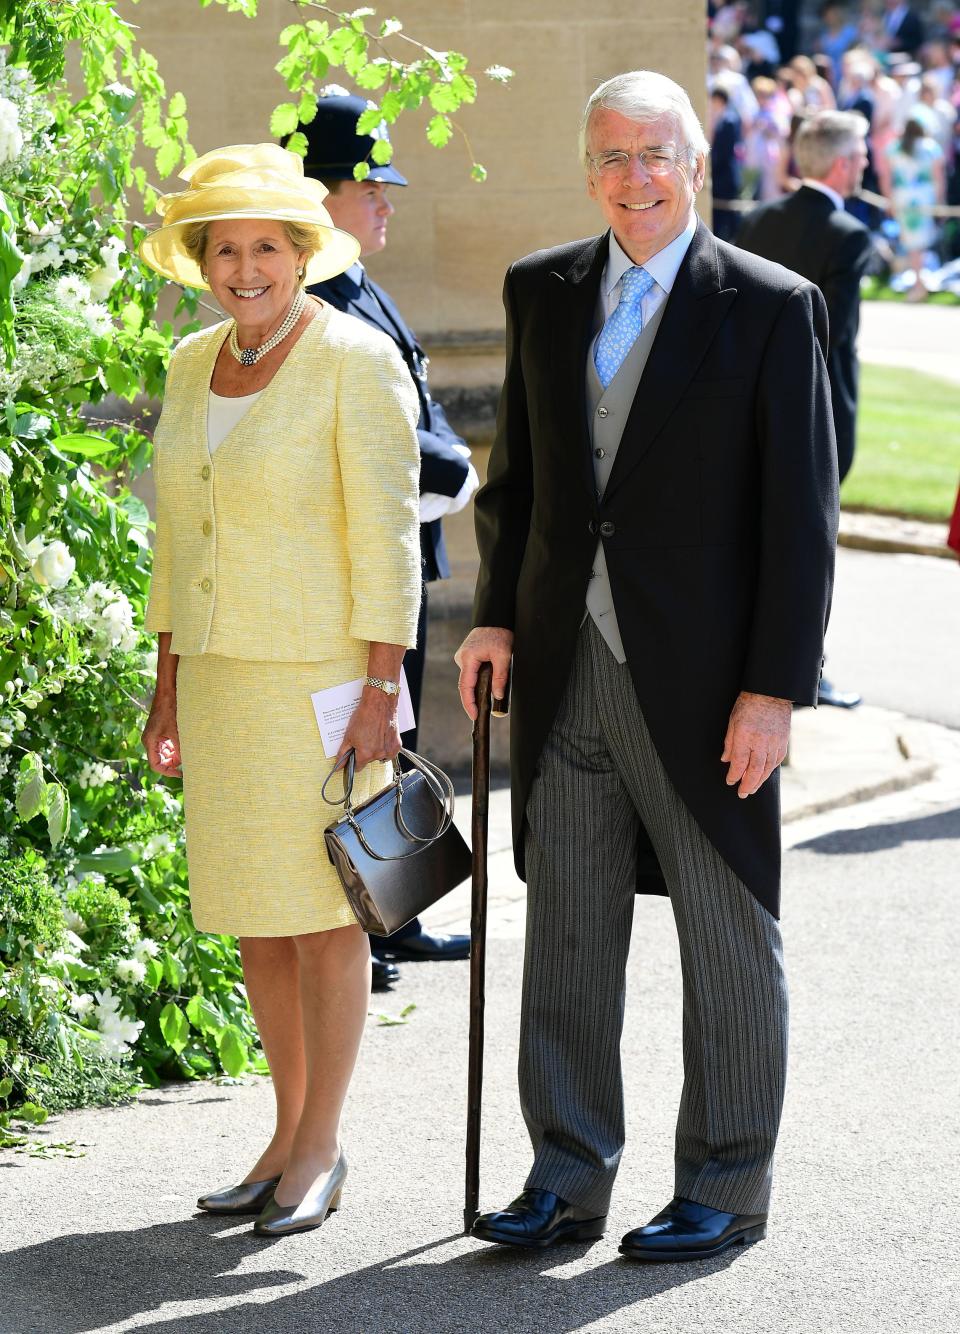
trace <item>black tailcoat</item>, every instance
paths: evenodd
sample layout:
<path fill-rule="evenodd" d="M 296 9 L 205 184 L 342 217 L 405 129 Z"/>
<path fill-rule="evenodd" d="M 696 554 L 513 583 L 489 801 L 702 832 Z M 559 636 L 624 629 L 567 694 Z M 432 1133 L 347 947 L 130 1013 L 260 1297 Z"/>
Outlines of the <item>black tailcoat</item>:
<path fill-rule="evenodd" d="M 840 481 L 846 476 L 854 457 L 859 368 L 856 347 L 860 308 L 860 283 L 874 251 L 868 228 L 850 214 L 835 207 L 833 201 L 821 191 L 804 186 L 793 194 L 766 204 L 747 214 L 735 238 L 740 247 L 797 271 L 819 288 L 826 302 L 829 322 L 829 347 L 827 361 L 836 434 Z"/>
<path fill-rule="evenodd" d="M 420 398 L 420 417 L 417 430 L 421 454 L 420 490 L 453 497 L 460 491 L 468 475 L 468 462 L 452 446 L 465 443 L 452 429 L 441 405 L 430 396 L 426 372 L 427 359 L 413 332 L 408 327 L 395 304 L 383 288 L 369 280 L 369 293 L 345 273 L 312 286 L 307 290 L 341 311 L 354 315 L 387 334 L 396 344 L 409 369 Z M 440 519 L 421 525 L 421 549 L 424 581 L 430 582 L 451 576 Z"/>
<path fill-rule="evenodd" d="M 828 333 L 823 300 L 816 288 L 795 274 L 717 241 L 701 223 L 683 261 L 633 403 L 606 492 L 597 499 L 586 418 L 585 363 L 609 240 L 606 235 L 531 255 L 510 267 L 505 284 L 507 365 L 487 483 L 475 501 L 481 561 L 473 623 L 515 631 L 511 748 L 515 857 L 522 877 L 524 814 L 531 782 L 571 669 L 596 545 L 601 533 L 628 666 L 655 745 L 675 786 L 710 840 L 759 901 L 776 915 L 779 905 L 780 852 L 778 775 L 745 801 L 727 786 L 720 758 L 731 707 L 741 690 L 815 704 L 831 593 L 838 510 L 836 454 L 824 353 Z M 663 891 L 663 881 L 649 848 L 643 848 L 639 889 Z"/>

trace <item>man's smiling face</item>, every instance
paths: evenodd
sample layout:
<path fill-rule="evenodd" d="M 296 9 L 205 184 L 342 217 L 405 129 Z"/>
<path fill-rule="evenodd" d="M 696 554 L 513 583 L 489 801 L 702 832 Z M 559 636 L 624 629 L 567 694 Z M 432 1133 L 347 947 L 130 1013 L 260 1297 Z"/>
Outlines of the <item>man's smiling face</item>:
<path fill-rule="evenodd" d="M 681 129 L 674 117 L 668 114 L 651 121 L 636 122 L 615 111 L 600 106 L 591 116 L 587 136 L 587 148 L 591 158 L 613 150 L 632 154 L 629 166 L 623 172 L 601 173 L 588 164 L 587 175 L 587 193 L 595 200 L 621 246 L 635 263 L 642 264 L 661 250 L 684 231 L 692 213 L 694 197 L 704 184 L 705 162 L 700 155 L 691 166 Z M 634 156 L 642 151 L 656 149 L 679 154 L 677 165 L 664 175 L 651 176 Z"/>

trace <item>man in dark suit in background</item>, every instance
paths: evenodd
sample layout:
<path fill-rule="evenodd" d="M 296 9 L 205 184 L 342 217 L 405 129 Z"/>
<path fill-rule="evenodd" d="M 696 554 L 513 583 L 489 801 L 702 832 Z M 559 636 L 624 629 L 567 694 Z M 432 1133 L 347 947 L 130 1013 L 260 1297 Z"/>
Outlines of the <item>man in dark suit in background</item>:
<path fill-rule="evenodd" d="M 726 241 L 732 240 L 740 221 L 740 214 L 736 209 L 719 206 L 716 201 L 734 201 L 740 198 L 742 179 L 741 157 L 743 140 L 740 117 L 732 105 L 728 91 L 718 84 L 710 91 L 711 145 L 710 153 L 712 194 L 713 198 L 712 227 L 717 238 Z"/>
<path fill-rule="evenodd" d="M 746 216 L 735 240 L 740 247 L 797 271 L 819 287 L 826 302 L 829 321 L 829 350 L 827 359 L 841 483 L 849 471 L 854 458 L 859 370 L 856 346 L 860 308 L 860 284 L 874 251 L 868 228 L 844 209 L 844 199 L 858 191 L 868 160 L 866 138 L 868 123 L 858 112 L 822 111 L 805 120 L 794 138 L 794 156 L 804 184 L 795 193 L 760 206 Z M 841 691 L 823 679 L 818 695 L 818 703 L 851 708 L 861 701 L 857 692 Z"/>
<path fill-rule="evenodd" d="M 421 408 L 418 432 L 421 454 L 421 549 L 424 586 L 416 648 L 407 652 L 403 663 L 417 720 L 420 715 L 427 632 L 427 584 L 451 575 L 442 530 L 442 515 L 454 513 L 467 504 L 478 484 L 465 442 L 453 431 L 440 404 L 430 396 L 427 378 L 428 358 L 386 290 L 371 281 L 359 261 L 342 274 L 307 290 L 340 310 L 363 320 L 393 339 L 417 387 Z M 324 202 L 335 224 L 359 239 L 362 259 L 384 248 L 388 219 L 395 210 L 386 192 L 389 186 L 405 187 L 408 183 L 392 163 L 379 167 L 370 157 L 375 140 L 387 138 L 385 125 L 373 136 L 356 134 L 357 119 L 367 108 L 366 100 L 332 84 L 321 92 L 316 118 L 299 129 L 308 137 L 305 173 L 322 181 L 330 192 Z M 375 986 L 397 979 L 396 960 L 462 959 L 469 955 L 469 937 L 429 934 L 417 919 L 389 938 L 371 937 Z M 354 166 L 361 162 L 370 164 L 370 174 L 363 182 L 354 179 Z M 417 728 L 403 734 L 404 746 L 416 750 Z"/>
<path fill-rule="evenodd" d="M 886 12 L 884 18 L 884 30 L 886 41 L 886 49 L 891 52 L 906 52 L 915 58 L 924 41 L 925 33 L 923 22 L 911 6 L 899 0 L 886 0 Z"/>
<path fill-rule="evenodd" d="M 602 84 L 586 103 L 580 144 L 587 188 L 609 228 L 602 235 L 531 254 L 512 265 L 506 276 L 507 366 L 488 478 L 475 506 L 481 560 L 471 632 L 458 652 L 461 699 L 472 717 L 479 664 L 492 661 L 494 695 L 500 695 L 513 657 L 511 752 L 515 858 L 529 891 L 519 1060 L 521 1103 L 535 1154 L 525 1190 L 506 1210 L 479 1216 L 473 1235 L 502 1244 L 537 1248 L 602 1234 L 625 1137 L 620 1048 L 626 968 L 636 887 L 670 893 L 682 959 L 684 1084 L 677 1121 L 674 1200 L 649 1223 L 624 1236 L 620 1251 L 638 1260 L 688 1260 L 763 1237 L 785 1077 L 787 1006 L 778 923 L 780 862 L 778 767 L 786 751 L 793 703 L 814 703 L 831 592 L 837 516 L 836 452 L 825 362 L 828 323 L 822 295 L 802 277 L 716 240 L 693 211 L 709 146 L 686 92 L 663 75 L 637 70 Z"/>

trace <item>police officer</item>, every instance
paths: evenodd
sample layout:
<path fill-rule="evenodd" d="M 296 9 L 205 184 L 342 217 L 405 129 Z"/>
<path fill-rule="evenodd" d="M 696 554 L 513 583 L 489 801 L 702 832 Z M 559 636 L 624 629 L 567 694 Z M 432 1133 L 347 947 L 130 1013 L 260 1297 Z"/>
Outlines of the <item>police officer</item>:
<path fill-rule="evenodd" d="M 364 320 L 392 338 L 407 365 L 419 395 L 421 408 L 418 431 L 421 453 L 421 548 L 424 585 L 416 647 L 403 660 L 415 714 L 419 720 L 427 633 L 427 584 L 451 575 L 442 530 L 442 517 L 464 508 L 479 483 L 465 443 L 451 428 L 441 405 L 431 397 L 427 380 L 428 359 L 388 293 L 370 280 L 360 260 L 340 276 L 309 287 L 310 292 L 338 309 Z M 375 139 L 388 137 L 384 125 L 373 136 L 356 134 L 357 120 L 369 104 L 334 84 L 321 91 L 316 118 L 299 129 L 308 139 L 305 173 L 324 182 L 330 192 L 324 203 L 337 226 L 353 234 L 361 242 L 361 259 L 384 248 L 388 221 L 395 208 L 387 193 L 390 186 L 406 187 L 407 181 L 392 164 L 374 165 L 371 154 Z M 391 937 L 371 937 L 374 965 L 374 987 L 380 990 L 398 977 L 394 961 L 460 959 L 469 955 L 469 937 L 430 934 L 417 919 Z M 364 182 L 354 179 L 354 166 L 367 161 L 371 170 Z M 402 736 L 405 747 L 416 750 L 416 727 Z"/>

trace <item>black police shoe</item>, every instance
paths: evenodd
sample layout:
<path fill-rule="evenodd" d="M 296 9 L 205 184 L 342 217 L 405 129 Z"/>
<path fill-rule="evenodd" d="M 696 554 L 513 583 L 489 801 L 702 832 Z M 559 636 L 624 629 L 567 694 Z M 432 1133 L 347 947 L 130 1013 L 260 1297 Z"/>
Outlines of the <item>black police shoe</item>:
<path fill-rule="evenodd" d="M 385 962 L 375 957 L 372 960 L 372 991 L 377 992 L 386 991 L 400 980 L 400 971 L 393 963 Z"/>
<path fill-rule="evenodd" d="M 763 1239 L 766 1234 L 766 1215 L 737 1215 L 721 1211 L 678 1197 L 647 1224 L 626 1234 L 622 1240 L 618 1251 L 629 1258 L 650 1261 L 676 1261 L 696 1259 L 715 1255 L 736 1244 L 749 1244 Z"/>
<path fill-rule="evenodd" d="M 481 1240 L 525 1248 L 544 1249 L 560 1242 L 589 1240 L 601 1237 L 606 1227 L 606 1216 L 590 1217 L 552 1192 L 536 1189 L 526 1189 L 504 1210 L 480 1215 L 472 1226 L 471 1235 Z"/>
<path fill-rule="evenodd" d="M 446 961 L 467 959 L 470 953 L 470 937 L 466 935 L 433 935 L 421 929 L 418 933 L 401 939 L 381 938 L 371 940 L 371 947 L 375 957 L 380 960 L 399 961 Z"/>

